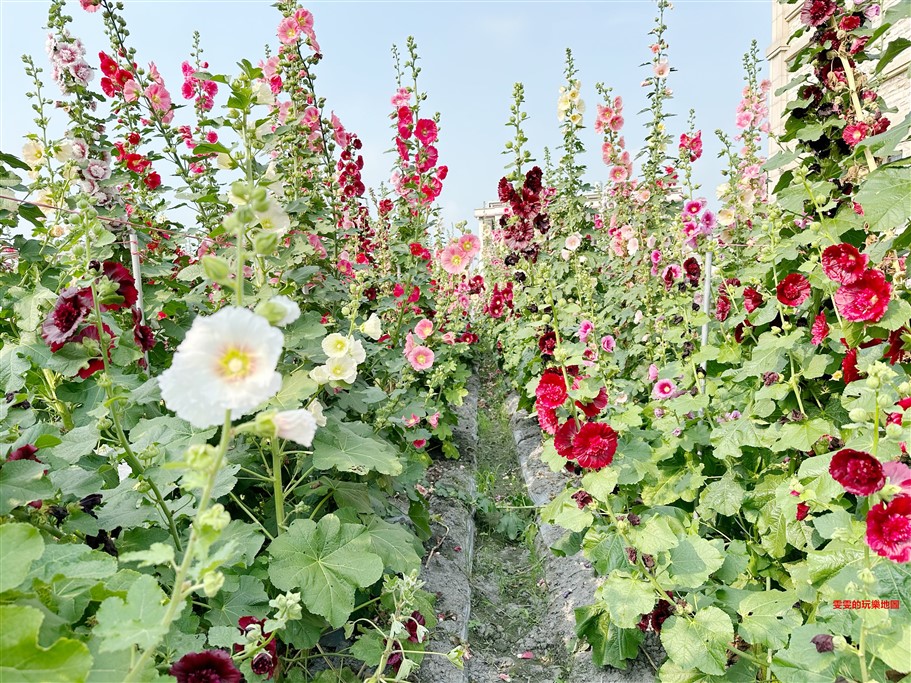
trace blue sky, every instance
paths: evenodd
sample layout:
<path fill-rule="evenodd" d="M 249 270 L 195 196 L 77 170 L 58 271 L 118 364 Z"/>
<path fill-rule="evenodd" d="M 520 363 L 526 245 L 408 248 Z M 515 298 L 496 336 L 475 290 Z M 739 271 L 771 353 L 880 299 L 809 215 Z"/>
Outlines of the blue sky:
<path fill-rule="evenodd" d="M 506 158 L 500 154 L 510 132 L 505 127 L 514 81 L 525 83 L 528 147 L 539 161 L 545 146 L 555 149 L 560 141 L 555 107 L 567 46 L 573 49 L 587 105 L 585 138 L 589 181 L 598 182 L 607 176 L 591 124 L 597 98 L 593 85 L 600 80 L 624 97 L 627 146 L 635 150 L 641 143 L 643 117 L 634 114 L 647 105 L 641 83 L 651 70 L 640 65 L 650 59 L 648 33 L 654 25 L 655 4 L 650 0 L 563 2 L 351 2 L 335 1 L 303 3 L 314 14 L 316 33 L 325 56 L 317 71 L 317 89 L 348 129 L 358 133 L 365 145 L 364 181 L 372 187 L 388 179 L 392 158 L 382 154 L 391 146 L 389 99 L 395 88 L 391 44 L 403 46 L 408 35 L 416 36 L 422 60 L 421 86 L 429 95 L 425 111 L 441 111 L 440 162 L 451 169 L 440 200 L 446 225 L 465 219 L 474 226 L 473 209 L 494 198 Z M 695 108 L 705 143 L 705 155 L 696 165 L 696 179 L 710 198 L 721 179 L 716 128 L 734 133 L 734 116 L 743 83 L 742 56 L 756 38 L 763 54 L 771 39 L 772 0 L 677 0 L 667 16 L 670 63 L 677 70 L 668 81 L 675 95 L 669 109 L 679 115 L 669 123 L 675 136 L 684 130 L 688 109 Z M 201 32 L 203 48 L 214 72 L 233 73 L 238 59 L 261 60 L 265 43 L 276 45 L 277 10 L 260 0 L 126 0 L 125 16 L 141 63 L 155 59 L 175 100 L 179 102 L 180 63 L 189 56 L 194 28 Z M 18 154 L 33 117 L 24 94 L 31 85 L 24 75 L 20 55 L 30 52 L 43 67 L 47 3 L 41 0 L 0 0 L 0 149 Z M 74 17 L 73 32 L 86 43 L 90 58 L 107 49 L 100 14 L 87 14 L 72 0 L 68 12 Z M 48 83 L 48 92 L 55 96 L 56 85 Z"/>

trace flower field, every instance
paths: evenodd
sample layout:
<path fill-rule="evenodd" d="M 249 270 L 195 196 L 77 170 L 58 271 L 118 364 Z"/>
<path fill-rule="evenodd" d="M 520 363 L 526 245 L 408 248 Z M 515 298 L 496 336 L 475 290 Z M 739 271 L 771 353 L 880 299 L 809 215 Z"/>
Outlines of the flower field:
<path fill-rule="evenodd" d="M 908 2 L 809 0 L 801 3 L 783 131 L 770 142 L 769 97 L 756 47 L 748 53 L 733 137 L 720 133 L 727 170 L 710 198 L 692 180 L 706 138 L 691 112 L 686 133 L 671 137 L 673 57 L 666 35 L 672 7 L 662 0 L 648 40 L 646 138 L 641 150 L 626 147 L 624 98 L 602 82 L 588 93 L 570 51 L 555 104 L 562 145 L 537 163 L 528 150 L 524 88 L 516 83 L 505 145 L 506 174 L 494 189 L 503 213 L 484 235 L 441 227 L 440 202 L 449 171 L 439 151 L 441 115 L 427 111 L 415 40 L 395 52 L 389 104 L 391 177 L 387 186 L 364 187 L 364 144 L 317 91 L 319 12 L 278 0 L 273 45 L 230 70 L 206 61 L 198 34 L 180 74 L 161 73 L 151 55 L 137 54 L 117 0 L 51 1 L 45 55 L 24 58 L 35 122 L 21 150 L 0 150 L 0 560 L 0 679 L 1 683 L 176 681 L 180 683 L 422 681 L 422 663 L 439 660 L 472 682 L 472 639 L 432 640 L 447 615 L 426 583 L 426 568 L 446 541 L 428 469 L 466 457 L 456 436 L 473 374 L 490 367 L 540 429 L 540 457 L 563 488 L 544 505 L 467 491 L 452 493 L 512 540 L 540 523 L 564 530 L 553 554 L 579 557 L 596 577 L 592 604 L 575 607 L 575 649 L 598 666 L 624 670 L 652 643 L 661 650 L 654 681 L 887 682 L 911 673 L 911 419 L 911 270 L 911 160 L 907 157 L 910 124 L 877 91 L 883 73 L 911 44 L 888 29 L 908 17 Z M 104 29 L 107 45 L 86 45 L 72 31 L 70 11 L 90 14 Z M 587 170 L 580 159 L 591 145 L 601 149 L 604 167 Z"/>

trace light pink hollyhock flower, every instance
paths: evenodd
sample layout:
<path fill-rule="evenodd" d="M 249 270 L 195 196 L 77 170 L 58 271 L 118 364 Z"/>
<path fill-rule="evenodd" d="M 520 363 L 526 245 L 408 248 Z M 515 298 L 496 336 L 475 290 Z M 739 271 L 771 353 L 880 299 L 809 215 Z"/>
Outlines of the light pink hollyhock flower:
<path fill-rule="evenodd" d="M 628 179 L 629 175 L 627 169 L 623 166 L 616 165 L 612 167 L 609 174 L 611 180 L 616 183 L 624 182 Z"/>
<path fill-rule="evenodd" d="M 648 371 L 648 376 L 649 380 L 655 382 L 658 378 L 658 367 L 654 364 L 650 364 Z"/>
<path fill-rule="evenodd" d="M 429 319 L 424 318 L 417 323 L 415 327 L 415 334 L 423 340 L 428 338 L 433 333 L 434 327 L 433 323 Z"/>
<path fill-rule="evenodd" d="M 171 105 L 171 101 L 170 94 L 164 86 L 158 83 L 153 83 L 147 87 L 144 93 L 148 100 L 152 109 L 159 112 L 169 112 Z"/>
<path fill-rule="evenodd" d="M 427 419 L 428 423 L 434 428 L 438 427 L 438 423 L 441 416 L 439 412 L 437 412 L 432 415 L 428 416 Z"/>
<path fill-rule="evenodd" d="M 406 339 L 404 348 L 404 352 L 406 356 L 415 348 L 414 335 L 410 332 L 406 334 Z"/>
<path fill-rule="evenodd" d="M 594 325 L 591 321 L 587 320 L 583 320 L 580 325 L 578 332 L 578 336 L 583 343 L 587 341 L 588 338 L 594 330 Z"/>
<path fill-rule="evenodd" d="M 320 258 L 327 258 L 328 253 L 319 236 L 315 234 L 311 233 L 308 236 L 308 240 L 310 244 Z"/>
<path fill-rule="evenodd" d="M 615 338 L 611 335 L 605 335 L 601 340 L 600 344 L 603 351 L 610 353 L 614 351 L 616 346 Z"/>
<path fill-rule="evenodd" d="M 456 342 L 456 336 L 454 332 L 447 332 L 442 335 L 442 339 L 443 343 L 451 345 Z"/>
<path fill-rule="evenodd" d="M 415 371 L 423 371 L 431 368 L 435 358 L 433 351 L 425 346 L 415 346 L 407 355 L 407 359 Z"/>
<path fill-rule="evenodd" d="M 468 233 L 459 238 L 458 245 L 467 258 L 471 259 L 480 252 L 480 241 L 478 237 L 472 233 Z"/>
<path fill-rule="evenodd" d="M 292 16 L 283 19 L 279 24 L 277 33 L 279 40 L 282 44 L 289 45 L 295 44 L 299 41 L 301 32 L 300 27 L 296 19 Z"/>
<path fill-rule="evenodd" d="M 403 419 L 405 426 L 410 428 L 416 425 L 420 422 L 420 417 L 413 413 L 410 417 Z"/>
<path fill-rule="evenodd" d="M 673 396 L 676 390 L 676 386 L 672 380 L 664 379 L 655 383 L 652 394 L 653 398 L 658 399 L 665 399 Z"/>
<path fill-rule="evenodd" d="M 410 103 L 411 94 L 408 88 L 404 87 L 398 89 L 391 99 L 392 106 L 398 109 L 399 107 L 406 106 Z"/>
<path fill-rule="evenodd" d="M 567 237 L 564 245 L 567 250 L 574 251 L 578 249 L 581 245 L 581 236 L 578 234 L 574 234 Z"/>
<path fill-rule="evenodd" d="M 668 75 L 670 68 L 669 64 L 667 60 L 662 59 L 654 65 L 654 72 L 657 77 L 662 78 L 666 77 Z"/>
<path fill-rule="evenodd" d="M 126 102 L 133 102 L 137 100 L 139 92 L 139 87 L 137 83 L 134 79 L 130 79 L 123 85 L 123 95 Z"/>
<path fill-rule="evenodd" d="M 634 237 L 628 241 L 627 246 L 628 253 L 630 256 L 634 255 L 638 252 L 639 248 L 639 243 L 638 239 Z"/>
<path fill-rule="evenodd" d="M 888 478 L 888 483 L 899 487 L 902 494 L 911 495 L 911 470 L 908 466 L 896 461 L 883 463 L 882 467 L 884 475 Z"/>
<path fill-rule="evenodd" d="M 448 273 L 453 275 L 462 273 L 468 265 L 469 261 L 457 244 L 446 247 L 443 251 L 440 257 L 441 267 Z"/>

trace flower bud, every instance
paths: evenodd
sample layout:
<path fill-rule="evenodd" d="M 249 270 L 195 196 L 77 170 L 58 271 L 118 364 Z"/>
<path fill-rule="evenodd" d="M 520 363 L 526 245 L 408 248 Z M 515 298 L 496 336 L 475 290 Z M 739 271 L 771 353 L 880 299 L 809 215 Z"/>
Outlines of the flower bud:
<path fill-rule="evenodd" d="M 230 267 L 228 263 L 220 257 L 209 254 L 202 257 L 202 264 L 204 272 L 207 278 L 217 283 L 222 285 L 230 283 Z"/>
<path fill-rule="evenodd" d="M 219 571 L 209 571 L 203 577 L 203 591 L 206 596 L 211 598 L 215 596 L 223 586 L 225 579 L 225 577 L 223 573 Z"/>
<path fill-rule="evenodd" d="M 253 239 L 254 252 L 258 255 L 268 256 L 274 253 L 279 243 L 279 233 L 271 231 L 262 231 L 257 233 Z"/>
<path fill-rule="evenodd" d="M 869 417 L 869 413 L 865 409 L 861 408 L 853 408 L 849 413 L 849 417 L 852 422 L 859 423 L 867 421 Z"/>
<path fill-rule="evenodd" d="M 870 375 L 866 380 L 866 386 L 872 389 L 877 389 L 881 387 L 881 382 L 880 378 L 874 375 Z"/>
<path fill-rule="evenodd" d="M 835 650 L 841 652 L 846 651 L 849 647 L 847 642 L 844 637 L 839 635 L 840 636 L 834 636 L 832 644 Z"/>
<path fill-rule="evenodd" d="M 899 440 L 902 436 L 903 430 L 901 425 L 895 423 L 891 423 L 886 425 L 885 431 L 887 437 L 893 440 Z"/>
<path fill-rule="evenodd" d="M 858 576 L 865 585 L 869 586 L 875 583 L 877 579 L 869 567 L 865 567 L 858 572 Z"/>
<path fill-rule="evenodd" d="M 198 518 L 197 522 L 201 528 L 208 531 L 219 532 L 227 527 L 231 520 L 230 516 L 222 504 L 216 503 L 202 513 Z"/>

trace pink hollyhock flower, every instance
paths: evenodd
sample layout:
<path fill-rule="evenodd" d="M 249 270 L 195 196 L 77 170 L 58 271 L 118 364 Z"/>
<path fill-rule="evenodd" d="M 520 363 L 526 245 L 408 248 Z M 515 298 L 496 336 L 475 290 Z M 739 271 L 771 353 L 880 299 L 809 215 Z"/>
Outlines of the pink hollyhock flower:
<path fill-rule="evenodd" d="M 763 305 L 764 301 L 762 294 L 752 287 L 747 287 L 744 291 L 744 307 L 747 312 L 750 313 L 754 311 L 758 308 Z"/>
<path fill-rule="evenodd" d="M 471 232 L 460 237 L 458 241 L 459 246 L 466 256 L 469 260 L 479 253 L 480 249 L 480 241 L 478 237 Z"/>
<path fill-rule="evenodd" d="M 798 273 L 791 273 L 778 283 L 776 290 L 778 301 L 787 306 L 796 307 L 800 305 L 810 296 L 811 290 L 810 284 L 806 277 Z"/>
<path fill-rule="evenodd" d="M 64 290 L 59 296 L 53 308 L 49 313 L 42 325 L 41 335 L 43 339 L 53 352 L 59 351 L 76 334 L 77 329 L 84 319 L 93 309 L 93 300 L 91 290 L 87 288 L 79 289 L 72 287 Z"/>
<path fill-rule="evenodd" d="M 578 464 L 582 467 L 595 470 L 602 469 L 610 464 L 617 449 L 617 434 L 609 425 L 597 422 L 588 422 L 581 427 L 572 442 L 574 456 Z"/>
<path fill-rule="evenodd" d="M 690 200 L 685 203 L 683 212 L 684 216 L 690 216 L 695 219 L 702 211 L 704 207 L 704 201 L 696 199 L 698 200 Z"/>
<path fill-rule="evenodd" d="M 849 244 L 844 243 L 827 247 L 822 254 L 821 261 L 823 270 L 830 279 L 841 284 L 850 284 L 857 280 L 866 270 L 868 259 L 867 255 L 860 253 L 857 248 Z"/>
<path fill-rule="evenodd" d="M 888 503 L 881 503 L 871 508 L 867 516 L 866 540 L 871 549 L 879 555 L 900 563 L 905 563 L 911 561 L 911 495 L 899 495 Z"/>
<path fill-rule="evenodd" d="M 628 178 L 629 174 L 627 170 L 624 166 L 616 165 L 611 168 L 609 175 L 612 182 L 617 183 L 625 182 Z"/>
<path fill-rule="evenodd" d="M 456 336 L 454 332 L 447 332 L 442 335 L 441 340 L 446 344 L 454 344 L 456 341 Z"/>
<path fill-rule="evenodd" d="M 158 83 L 153 83 L 146 88 L 144 93 L 149 102 L 152 109 L 159 112 L 169 112 L 171 105 L 171 101 L 170 94 L 164 86 Z"/>
<path fill-rule="evenodd" d="M 662 259 L 662 255 L 660 251 L 656 249 L 652 251 L 650 255 L 650 259 L 653 265 L 658 265 Z"/>
<path fill-rule="evenodd" d="M 652 396 L 656 399 L 665 399 L 671 397 L 676 391 L 676 386 L 674 382 L 668 379 L 663 379 L 657 381 L 653 389 Z"/>
<path fill-rule="evenodd" d="M 420 422 L 420 417 L 413 413 L 409 418 L 403 418 L 403 422 L 406 427 L 412 427 L 416 425 Z"/>
<path fill-rule="evenodd" d="M 842 285 L 836 292 L 832 299 L 842 316 L 848 320 L 856 322 L 877 322 L 882 319 L 888 307 L 891 296 L 891 286 L 881 271 L 877 269 L 868 269 L 858 278 L 850 284 Z"/>
<path fill-rule="evenodd" d="M 849 146 L 854 147 L 865 139 L 869 133 L 869 126 L 863 122 L 857 122 L 857 123 L 846 126 L 843 131 L 842 138 Z"/>
<path fill-rule="evenodd" d="M 890 484 L 897 486 L 901 489 L 900 494 L 907 495 L 911 495 L 911 468 L 904 464 L 897 461 L 883 463 L 883 471 Z"/>
<path fill-rule="evenodd" d="M 400 107 L 407 106 L 410 102 L 411 95 L 409 89 L 405 87 L 400 87 L 396 92 L 391 99 L 391 105 L 397 109 Z"/>
<path fill-rule="evenodd" d="M 400 283 L 395 283 L 393 290 L 393 294 L 395 298 L 401 297 L 404 293 L 404 286 Z"/>
<path fill-rule="evenodd" d="M 568 397 L 567 387 L 562 373 L 555 371 L 546 371 L 542 376 L 535 390 L 535 395 L 538 403 L 547 408 L 555 409 L 563 405 Z"/>
<path fill-rule="evenodd" d="M 437 428 L 439 421 L 441 416 L 439 412 L 437 412 L 427 417 L 427 421 L 433 428 Z"/>
<path fill-rule="evenodd" d="M 616 346 L 615 338 L 611 335 L 605 335 L 601 340 L 600 344 L 603 351 L 610 353 L 614 351 Z"/>
<path fill-rule="evenodd" d="M 469 261 L 457 244 L 446 247 L 443 251 L 440 258 L 441 267 L 448 273 L 453 275 L 462 273 L 468 265 Z"/>
<path fill-rule="evenodd" d="M 825 340 L 829 333 L 829 328 L 825 313 L 818 313 L 811 328 L 811 342 L 815 345 L 819 345 Z"/>
<path fill-rule="evenodd" d="M 86 12 L 93 13 L 98 10 L 102 0 L 80 0 L 80 5 Z"/>
<path fill-rule="evenodd" d="M 649 380 L 653 382 L 658 379 L 658 368 L 656 364 L 651 364 L 648 369 L 648 376 Z"/>
<path fill-rule="evenodd" d="M 431 119 L 419 119 L 415 125 L 414 134 L 421 143 L 425 145 L 429 145 L 436 141 L 438 136 L 438 131 L 437 124 Z"/>
<path fill-rule="evenodd" d="M 654 65 L 653 69 L 655 74 L 659 78 L 663 78 L 667 76 L 670 70 L 669 64 L 667 60 L 662 59 Z"/>
<path fill-rule="evenodd" d="M 431 368 L 435 358 L 433 351 L 425 346 L 415 346 L 407 355 L 407 359 L 415 371 L 423 371 Z"/>
<path fill-rule="evenodd" d="M 840 451 L 833 456 L 829 469 L 831 476 L 846 489 L 849 493 L 866 496 L 870 495 L 881 489 L 885 483 L 885 477 L 881 462 L 868 453 L 847 448 Z"/>
<path fill-rule="evenodd" d="M 301 30 L 297 20 L 292 16 L 283 19 L 279 24 L 277 33 L 280 42 L 285 45 L 292 45 L 297 43 L 300 38 Z"/>
<path fill-rule="evenodd" d="M 417 323 L 415 327 L 415 334 L 422 339 L 426 339 L 433 333 L 434 327 L 433 323 L 429 319 L 424 318 Z"/>
<path fill-rule="evenodd" d="M 308 240 L 311 246 L 315 251 L 318 257 L 323 258 L 328 258 L 328 253 L 319 236 L 310 232 L 308 235 Z"/>
<path fill-rule="evenodd" d="M 583 320 L 579 327 L 578 334 L 579 337 L 582 342 L 585 343 L 590 335 L 594 330 L 594 326 L 592 322 L 588 320 Z"/>
<path fill-rule="evenodd" d="M 406 335 L 405 345 L 404 346 L 404 352 L 406 356 L 416 347 L 413 334 L 409 331 Z"/>

